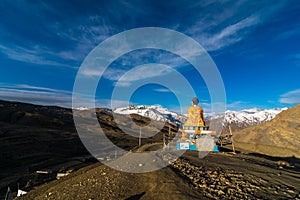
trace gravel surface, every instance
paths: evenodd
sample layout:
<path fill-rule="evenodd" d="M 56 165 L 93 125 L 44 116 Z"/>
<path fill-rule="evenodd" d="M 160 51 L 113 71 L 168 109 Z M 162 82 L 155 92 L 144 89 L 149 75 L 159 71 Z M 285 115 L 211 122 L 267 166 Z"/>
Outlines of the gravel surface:
<path fill-rule="evenodd" d="M 130 173 L 124 172 L 110 168 L 100 163 L 80 170 L 70 175 L 59 180 L 54 181 L 36 188 L 20 199 L 300 199 L 300 173 L 298 161 L 290 166 L 279 166 L 277 162 L 268 158 L 261 157 L 257 155 L 243 154 L 232 155 L 227 153 L 214 154 L 210 154 L 203 159 L 199 159 L 196 152 L 186 152 L 183 156 L 174 161 L 171 153 L 163 156 L 156 154 L 157 158 L 152 164 L 141 161 L 141 165 L 131 166 L 137 168 L 143 168 L 147 166 L 155 165 L 160 162 L 171 162 L 169 166 L 159 170 L 145 173 Z M 153 149 L 152 145 L 141 148 L 145 151 Z M 126 161 L 124 156 L 125 162 L 130 162 L 130 159 Z"/>

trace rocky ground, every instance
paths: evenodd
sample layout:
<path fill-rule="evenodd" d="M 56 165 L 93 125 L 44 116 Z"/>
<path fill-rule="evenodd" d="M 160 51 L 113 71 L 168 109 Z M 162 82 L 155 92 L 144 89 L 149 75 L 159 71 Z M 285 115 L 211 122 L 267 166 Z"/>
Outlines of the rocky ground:
<path fill-rule="evenodd" d="M 146 173 L 128 173 L 115 170 L 101 164 L 97 164 L 81 170 L 67 177 L 36 188 L 20 199 L 126 199 L 300 199 L 300 175 L 299 160 L 295 159 L 286 161 L 291 166 L 279 166 L 284 161 L 278 162 L 278 159 L 269 157 L 266 158 L 258 155 L 239 153 L 235 155 L 228 153 L 210 154 L 203 159 L 199 159 L 196 152 L 186 152 L 183 156 L 168 166 L 160 170 Z"/>
<path fill-rule="evenodd" d="M 300 198 L 299 194 L 299 190 L 295 187 L 299 187 L 299 183 L 294 185 L 290 184 L 281 184 L 273 180 L 269 180 L 264 176 L 256 176 L 251 173 L 244 173 L 234 168 L 230 169 L 224 169 L 221 165 L 213 169 L 206 166 L 196 166 L 187 161 L 182 160 L 178 160 L 171 165 L 175 169 L 181 174 L 186 177 L 191 181 L 195 188 L 202 192 L 205 197 L 212 199 L 281 199 L 289 199 Z M 282 172 L 278 172 L 277 176 L 281 176 Z M 272 171 L 273 175 L 277 172 Z"/>

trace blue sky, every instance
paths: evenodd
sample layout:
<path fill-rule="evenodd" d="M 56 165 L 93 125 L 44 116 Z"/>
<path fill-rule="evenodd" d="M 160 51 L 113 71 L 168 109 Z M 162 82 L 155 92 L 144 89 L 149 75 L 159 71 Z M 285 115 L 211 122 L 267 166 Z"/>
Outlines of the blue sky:
<path fill-rule="evenodd" d="M 0 6 L 0 99 L 12 100 L 47 105 L 58 105 L 70 107 L 73 86 L 77 72 L 81 64 L 90 51 L 103 41 L 111 36 L 130 29 L 144 27 L 159 27 L 171 29 L 185 34 L 200 43 L 207 51 L 216 64 L 222 77 L 226 91 L 227 109 L 236 110 L 255 107 L 261 108 L 290 107 L 300 102 L 300 5 L 297 0 L 281 1 L 144 1 L 36 1 L 32 0 L 24 1 L 10 1 L 2 0 Z M 113 62 L 100 80 L 96 96 L 96 101 L 99 106 L 109 107 L 112 100 L 116 106 L 123 106 L 125 100 L 121 98 L 112 99 L 111 95 L 116 83 L 123 74 L 134 67 L 148 63 L 160 63 L 174 67 L 189 80 L 200 100 L 200 104 L 209 111 L 211 105 L 210 96 L 204 81 L 195 71 L 192 66 L 179 56 L 165 51 L 154 49 L 142 49 L 125 54 Z M 178 110 L 179 103 L 173 93 L 166 88 L 156 84 L 141 86 L 130 98 L 131 103 L 138 104 L 159 104 L 174 110 Z M 158 70 L 141 73 L 134 73 L 123 85 L 124 89 L 133 82 L 163 76 L 166 72 Z M 185 108 L 190 104 L 192 96 L 186 95 L 186 100 L 179 105 Z M 97 73 L 88 70 L 85 75 L 93 78 Z M 178 90 L 184 93 L 184 88 L 178 86 Z"/>

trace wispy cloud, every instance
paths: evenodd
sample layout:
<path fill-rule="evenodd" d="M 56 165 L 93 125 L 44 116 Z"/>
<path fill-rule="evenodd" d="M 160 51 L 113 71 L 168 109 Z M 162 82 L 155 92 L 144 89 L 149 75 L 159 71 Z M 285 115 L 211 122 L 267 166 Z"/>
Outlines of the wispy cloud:
<path fill-rule="evenodd" d="M 52 30 L 52 40 L 64 41 L 64 42 L 68 44 L 68 48 L 60 46 L 54 45 L 55 41 L 51 45 L 47 44 L 37 44 L 36 41 L 25 40 L 23 45 L 11 43 L 2 42 L 0 46 L 0 52 L 5 55 L 10 59 L 34 64 L 43 65 L 49 65 L 65 67 L 78 68 L 79 63 L 83 60 L 92 49 L 102 41 L 110 36 L 110 26 L 102 24 L 103 25 L 80 25 L 78 26 L 74 24 L 69 25 L 69 27 L 64 27 L 63 28 L 64 24 L 55 24 L 55 26 L 48 25 L 48 29 Z M 18 35 L 13 37 L 19 37 Z"/>
<path fill-rule="evenodd" d="M 109 37 L 115 33 L 117 33 L 117 28 L 109 24 L 109 22 L 106 22 L 105 18 L 98 15 L 90 15 L 92 16 L 87 16 L 80 20 L 85 22 L 79 25 L 72 23 L 68 24 L 68 28 L 64 28 L 65 24 L 61 23 L 62 24 L 56 24 L 52 25 L 51 29 L 57 32 L 57 36 L 63 40 L 69 41 L 73 45 L 69 50 L 65 50 L 58 53 L 58 56 L 62 57 L 66 59 L 69 59 L 77 61 L 81 61 L 87 56 L 89 52 L 101 42 Z"/>
<path fill-rule="evenodd" d="M 153 89 L 153 91 L 165 93 L 170 93 L 171 91 L 169 89 L 165 88 L 156 88 L 158 89 Z"/>
<path fill-rule="evenodd" d="M 22 84 L 12 84 L 12 85 L 1 83 L 0 86 L 0 98 L 4 100 L 17 101 L 37 104 L 44 105 L 54 105 L 67 107 L 71 107 L 71 92 L 67 91 L 54 89 L 50 88 L 40 87 Z"/>
<path fill-rule="evenodd" d="M 170 68 L 165 65 L 153 63 L 149 63 L 151 64 L 146 64 L 139 66 L 136 67 L 128 71 L 122 76 L 118 78 L 117 76 L 116 78 L 119 86 L 128 86 L 132 83 L 136 81 L 152 78 L 165 75 L 171 72 L 172 71 L 171 68 Z"/>
<path fill-rule="evenodd" d="M 8 46 L 0 45 L 0 52 L 6 55 L 10 59 L 19 61 L 31 63 L 41 65 L 51 65 L 58 66 L 71 67 L 71 66 L 58 61 L 54 58 L 53 52 L 49 50 L 47 50 L 38 46 L 27 47 L 23 47 L 15 45 Z M 62 59 L 61 57 L 60 60 Z"/>
<path fill-rule="evenodd" d="M 281 33 L 277 36 L 274 38 L 280 40 L 287 39 L 289 38 L 300 34 L 300 27 L 299 29 L 300 24 L 296 25 L 292 25 L 294 26 L 290 29 Z"/>
<path fill-rule="evenodd" d="M 51 88 L 34 86 L 25 84 L 12 84 L 0 83 L 0 99 L 4 100 L 22 102 L 31 103 L 41 105 L 50 105 L 60 106 L 68 108 L 72 108 L 72 91 L 60 90 Z M 76 94 L 77 100 L 75 101 L 80 103 L 73 108 L 83 107 L 94 108 L 95 105 L 97 107 L 114 108 L 126 106 L 133 104 L 132 102 L 122 100 L 112 99 L 100 99 L 96 97 L 94 99 L 84 94 Z"/>
<path fill-rule="evenodd" d="M 299 104 L 300 102 L 300 89 L 295 90 L 291 91 L 290 91 L 286 93 L 281 95 L 279 101 L 280 103 L 289 104 Z"/>
<path fill-rule="evenodd" d="M 197 36 L 198 35 L 195 36 L 198 41 L 203 45 L 206 50 L 211 51 L 219 50 L 224 47 L 231 45 L 243 39 L 246 35 L 250 28 L 256 25 L 260 22 L 259 16 L 255 15 L 252 15 L 234 24 L 232 24 L 224 28 L 219 32 L 209 34 L 207 33 L 203 33 Z"/>
<path fill-rule="evenodd" d="M 180 57 L 169 52 L 167 52 L 162 50 L 150 49 L 146 49 L 142 50 L 137 50 L 126 55 L 121 57 L 120 59 L 120 63 L 124 66 L 132 66 L 132 67 L 150 62 L 155 63 L 159 63 L 174 67 L 179 67 L 187 64 L 186 63 L 181 57 Z M 189 50 L 187 47 L 183 48 L 182 47 L 183 54 L 186 53 L 192 54 L 193 53 L 190 48 Z"/>
<path fill-rule="evenodd" d="M 70 66 L 75 67 L 73 62 L 80 63 L 94 47 L 107 38 L 119 32 L 144 25 L 136 22 L 144 16 L 146 21 L 153 21 L 152 25 L 161 26 L 168 28 L 174 28 L 190 35 L 201 43 L 207 50 L 212 51 L 218 50 L 231 45 L 243 39 L 248 31 L 260 22 L 262 13 L 267 13 L 277 9 L 268 5 L 268 10 L 262 10 L 253 15 L 239 12 L 239 9 L 244 10 L 249 7 L 247 10 L 253 10 L 264 6 L 265 2 L 262 2 L 258 5 L 253 6 L 249 1 L 238 2 L 230 1 L 204 1 L 193 3 L 190 2 L 183 6 L 184 12 L 193 11 L 193 19 L 184 18 L 182 21 L 175 17 L 169 18 L 162 13 L 166 20 L 156 19 L 152 19 L 151 14 L 156 14 L 157 11 L 156 2 L 151 3 L 122 1 L 117 3 L 103 3 L 99 8 L 91 6 L 89 14 L 83 14 L 70 17 L 68 13 L 82 4 L 75 4 L 64 14 L 64 7 L 59 4 L 40 2 L 35 4 L 31 4 L 20 2 L 18 4 L 8 3 L 10 7 L 17 11 L 21 17 L 37 18 L 41 15 L 41 20 L 49 20 L 45 23 L 38 20 L 35 26 L 39 25 L 37 34 L 45 32 L 45 38 L 37 40 L 34 36 L 27 37 L 14 32 L 10 33 L 10 29 L 5 29 L 4 25 L 0 25 L 9 34 L 11 39 L 9 43 L 5 41 L 1 41 L 1 36 L 7 38 L 6 34 L 0 34 L 0 51 L 11 59 L 42 65 L 47 65 Z M 178 9 L 178 3 L 167 3 Z M 216 7 L 224 7 L 223 12 L 218 12 Z M 48 18 L 50 16 L 59 16 L 60 20 Z M 172 63 L 178 62 L 175 57 L 168 61 Z M 240 20 L 236 22 L 234 15 L 239 16 Z M 128 20 L 124 23 L 124 16 L 133 20 Z M 128 10 L 125 16 L 122 10 Z M 21 40 L 23 45 L 16 44 Z M 13 19 L 13 16 L 6 17 Z M 21 29 L 27 29 L 21 26 Z"/>
<path fill-rule="evenodd" d="M 101 73 L 105 79 L 113 81 L 117 81 L 123 77 L 123 82 L 124 87 L 129 82 L 140 80 L 144 78 L 151 78 L 160 76 L 164 75 L 173 70 L 168 70 L 164 69 L 163 65 L 166 65 L 172 68 L 177 69 L 189 65 L 184 59 L 178 56 L 168 52 L 160 50 L 150 49 L 144 49 L 142 50 L 137 50 L 129 53 L 122 56 L 116 61 L 109 66 L 104 72 L 102 67 L 96 68 L 94 67 L 86 68 L 81 71 L 82 75 L 94 77 L 98 77 Z M 186 54 L 194 54 L 189 49 L 185 49 Z M 129 74 L 124 75 L 127 73 L 131 73 L 129 78 Z"/>
<path fill-rule="evenodd" d="M 7 56 L 7 58 L 18 61 L 40 65 L 48 65 L 62 67 L 78 68 L 79 64 L 92 49 L 102 41 L 111 35 L 113 31 L 118 32 L 105 20 L 107 16 L 100 16 L 93 13 L 90 15 L 80 15 L 69 18 L 68 14 L 63 14 L 61 7 L 57 8 L 50 2 L 38 2 L 34 4 L 20 2 L 17 4 L 13 4 L 8 1 L 5 5 L 18 13 L 18 18 L 13 15 L 15 14 L 8 13 L 7 17 L 14 25 L 20 27 L 17 29 L 22 31 L 17 33 L 15 28 L 11 28 L 12 24 L 0 24 L 0 28 L 4 30 L 0 35 L 0 53 Z M 18 20 L 21 16 L 29 24 L 19 24 Z M 54 16 L 60 16 L 62 20 L 57 21 Z M 36 30 L 33 34 L 31 28 Z M 32 17 L 34 20 L 30 21 Z"/>
<path fill-rule="evenodd" d="M 274 3 L 272 5 L 267 1 L 254 2 L 250 1 L 212 1 L 208 4 L 202 5 L 202 1 L 198 6 L 198 8 L 204 11 L 194 15 L 196 16 L 193 24 L 184 27 L 182 24 L 178 24 L 179 29 L 194 38 L 208 51 L 216 51 L 221 50 L 247 38 L 249 34 L 254 31 L 257 26 L 263 24 L 267 21 L 270 21 L 272 16 L 287 4 L 283 1 Z M 218 8 L 224 8 L 222 12 L 217 12 Z"/>
<path fill-rule="evenodd" d="M 140 24 L 131 24 L 131 22 L 126 22 L 127 25 L 123 24 L 118 24 L 118 20 L 123 20 L 122 12 L 118 12 L 121 7 L 128 10 L 127 14 L 132 18 L 134 23 L 142 15 L 148 15 L 143 3 L 132 2 L 124 1 L 119 4 L 111 3 L 103 4 L 104 7 L 108 5 L 111 9 L 104 12 L 100 15 L 96 7 L 91 14 L 86 14 L 75 16 L 71 18 L 62 14 L 61 10 L 50 3 L 29 4 L 21 3 L 17 5 L 9 4 L 22 14 L 31 16 L 32 9 L 35 12 L 34 16 L 44 16 L 43 12 L 53 16 L 64 16 L 64 20 L 60 21 L 49 19 L 48 23 L 44 23 L 39 29 L 47 31 L 47 37 L 54 42 L 35 41 L 31 38 L 26 38 L 14 33 L 10 34 L 14 41 L 24 41 L 22 46 L 15 43 L 5 43 L 1 41 L 0 52 L 4 54 L 11 59 L 41 65 L 53 65 L 69 67 L 78 67 L 79 64 L 96 45 L 112 35 L 124 30 L 140 26 Z M 223 2 L 209 1 L 200 2 L 202 3 L 191 3 L 184 5 L 185 9 L 190 9 L 195 10 L 200 9 L 205 11 L 205 15 L 197 14 L 200 12 L 195 12 L 195 19 L 187 21 L 188 27 L 185 21 L 176 20 L 178 30 L 190 35 L 201 43 L 207 50 L 212 51 L 218 50 L 231 45 L 243 39 L 250 28 L 256 25 L 260 22 L 260 14 L 249 15 L 232 24 L 228 25 L 228 21 L 236 21 L 232 17 L 242 6 L 247 7 L 249 2 L 235 2 L 225 1 Z M 164 58 L 167 63 L 180 65 L 181 60 L 175 57 Z M 215 13 L 215 6 L 226 7 L 222 13 Z M 174 28 L 174 21 L 167 20 L 168 25 L 164 27 Z M 154 4 L 146 4 L 149 8 L 149 13 L 156 11 L 151 9 Z M 181 49 L 187 51 L 184 53 L 191 53 L 192 49 L 186 47 Z M 56 45 L 56 41 L 60 41 L 61 45 Z M 159 53 L 156 58 L 158 58 L 163 53 Z M 116 11 L 111 14 L 111 10 Z M 39 46 L 33 44 L 39 43 Z M 193 25 L 191 22 L 196 21 Z"/>

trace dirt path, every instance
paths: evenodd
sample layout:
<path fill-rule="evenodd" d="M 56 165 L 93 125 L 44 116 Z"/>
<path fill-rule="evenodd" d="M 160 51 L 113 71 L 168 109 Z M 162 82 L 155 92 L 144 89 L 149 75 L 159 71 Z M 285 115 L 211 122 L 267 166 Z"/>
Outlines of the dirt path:
<path fill-rule="evenodd" d="M 193 187 L 190 183 L 185 181 L 184 179 L 168 167 L 158 171 L 140 174 L 134 174 L 113 170 L 104 165 L 100 165 L 92 169 L 79 171 L 71 177 L 67 177 L 64 179 L 55 181 L 31 191 L 28 195 L 24 195 L 22 199 L 199 199 L 202 195 L 196 190 Z"/>

